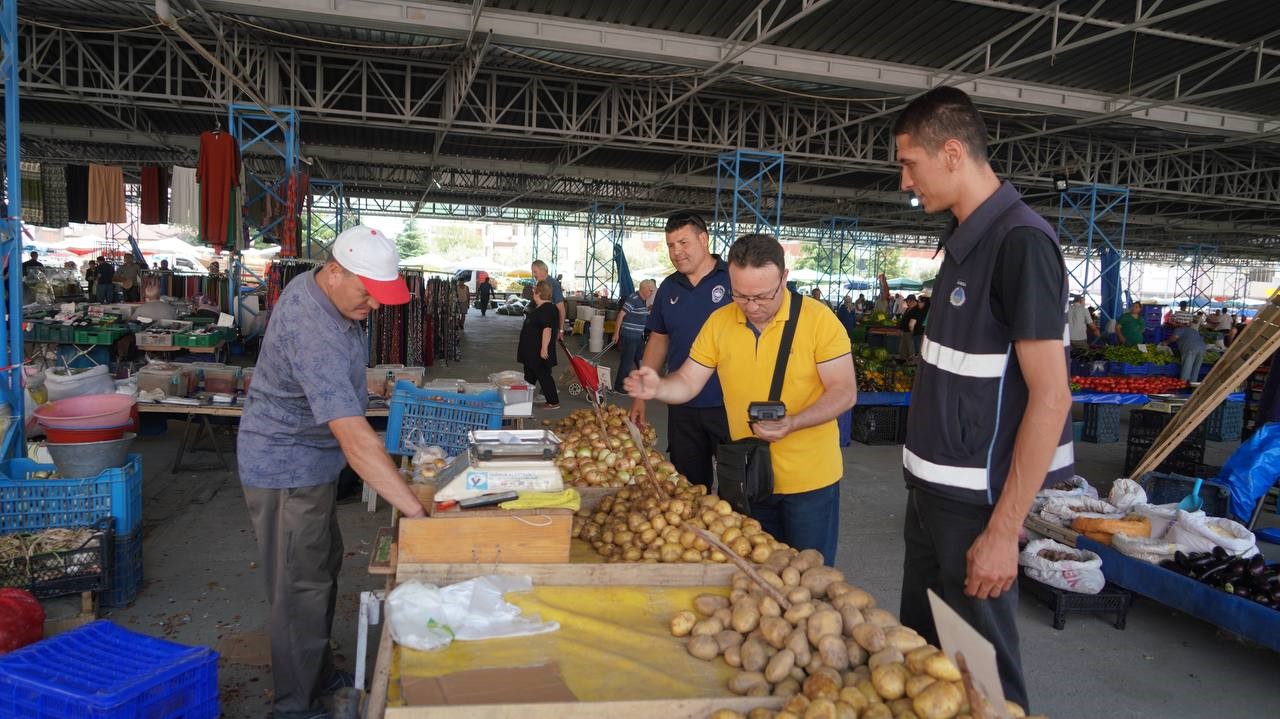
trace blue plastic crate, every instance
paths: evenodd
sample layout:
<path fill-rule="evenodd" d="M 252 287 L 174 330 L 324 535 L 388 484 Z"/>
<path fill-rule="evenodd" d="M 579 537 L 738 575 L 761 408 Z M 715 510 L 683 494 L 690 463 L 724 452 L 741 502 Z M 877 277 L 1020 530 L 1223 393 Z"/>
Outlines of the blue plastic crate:
<path fill-rule="evenodd" d="M 36 472 L 54 472 L 54 466 L 21 458 L 0 462 L 0 534 L 22 531 L 36 531 L 57 527 L 89 526 L 108 516 L 115 518 L 118 535 L 131 534 L 137 530 L 142 521 L 141 468 L 140 454 L 131 454 L 123 467 L 106 470 L 95 477 L 74 479 L 37 479 L 30 476 Z"/>
<path fill-rule="evenodd" d="M 849 446 L 852 441 L 852 408 L 841 414 L 837 417 L 839 439 L 839 446 L 844 447 Z"/>
<path fill-rule="evenodd" d="M 1224 402 L 1207 418 L 1206 424 L 1207 439 L 1214 441 L 1240 441 L 1243 426 L 1244 408 L 1243 402 Z"/>
<path fill-rule="evenodd" d="M 1083 431 L 1085 425 L 1084 421 L 1072 421 L 1073 439 L 1076 443 L 1082 441 Z"/>
<path fill-rule="evenodd" d="M 135 600 L 143 582 L 143 534 L 140 530 L 128 535 L 116 535 L 108 587 L 98 595 L 101 606 L 111 608 L 126 607 Z"/>
<path fill-rule="evenodd" d="M 396 382 L 390 405 L 386 435 L 386 450 L 392 454 L 411 454 L 413 446 L 441 446 L 449 456 L 458 455 L 468 447 L 468 433 L 473 430 L 501 428 L 504 405 L 500 393 L 491 391 L 472 394 L 453 393 L 430 389 L 422 389 L 404 380 Z"/>
<path fill-rule="evenodd" d="M 1090 403 L 1083 406 L 1083 425 L 1081 439 L 1094 443 L 1107 443 L 1118 442 L 1120 438 L 1120 405 Z"/>
<path fill-rule="evenodd" d="M 190 647 L 126 630 L 103 619 L 28 646 L 0 658 L 0 708 L 24 719 L 131 719 L 137 717 L 162 717 L 174 719 L 213 719 L 219 716 L 217 669 L 218 654 L 208 647 Z"/>

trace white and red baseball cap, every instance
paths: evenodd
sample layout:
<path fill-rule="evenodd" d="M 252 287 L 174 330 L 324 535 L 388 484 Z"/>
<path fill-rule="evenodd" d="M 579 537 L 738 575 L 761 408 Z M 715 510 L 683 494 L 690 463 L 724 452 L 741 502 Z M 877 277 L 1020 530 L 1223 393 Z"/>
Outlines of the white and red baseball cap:
<path fill-rule="evenodd" d="M 379 231 L 367 226 L 359 225 L 346 230 L 337 236 L 332 246 L 332 257 L 344 268 L 357 275 L 373 298 L 382 305 L 397 305 L 407 303 L 410 299 L 410 294 L 403 278 L 398 271 L 399 256 L 394 242 Z"/>

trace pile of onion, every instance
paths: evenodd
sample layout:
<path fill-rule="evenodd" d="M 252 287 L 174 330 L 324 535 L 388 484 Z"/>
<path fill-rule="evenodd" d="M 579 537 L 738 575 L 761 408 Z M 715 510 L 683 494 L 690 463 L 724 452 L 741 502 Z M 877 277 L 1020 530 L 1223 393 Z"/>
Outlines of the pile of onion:
<path fill-rule="evenodd" d="M 620 487 L 634 483 L 635 478 L 644 472 L 644 450 L 634 444 L 624 423 L 627 412 L 620 407 L 610 405 L 604 408 L 605 432 L 601 432 L 600 423 L 592 409 L 579 409 L 555 425 L 555 431 L 562 441 L 560 454 L 555 461 L 561 472 L 566 485 L 581 487 Z M 659 478 L 669 479 L 677 475 L 675 468 L 658 450 L 649 449 L 649 457 Z M 647 445 L 651 446 L 656 440 L 656 429 L 646 424 L 641 431 Z"/>

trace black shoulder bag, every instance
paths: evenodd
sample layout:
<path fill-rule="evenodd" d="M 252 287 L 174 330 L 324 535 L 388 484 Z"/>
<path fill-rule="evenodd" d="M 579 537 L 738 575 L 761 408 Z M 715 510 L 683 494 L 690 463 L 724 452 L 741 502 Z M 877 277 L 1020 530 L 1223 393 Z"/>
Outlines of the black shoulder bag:
<path fill-rule="evenodd" d="M 736 511 L 749 517 L 752 503 L 761 501 L 773 494 L 773 473 L 769 443 L 756 437 L 752 436 L 719 445 L 716 452 L 718 493 Z M 792 291 L 789 316 L 782 334 L 768 401 L 776 402 L 780 400 L 783 382 L 802 302 L 801 296 Z"/>

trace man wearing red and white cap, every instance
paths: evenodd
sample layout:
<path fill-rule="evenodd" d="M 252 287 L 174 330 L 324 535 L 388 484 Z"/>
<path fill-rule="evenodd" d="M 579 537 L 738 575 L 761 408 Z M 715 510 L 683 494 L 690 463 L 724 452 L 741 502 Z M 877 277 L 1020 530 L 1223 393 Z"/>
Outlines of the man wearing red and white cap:
<path fill-rule="evenodd" d="M 338 235 L 332 247 L 332 259 L 317 269 L 294 278 L 282 292 L 270 318 L 257 363 L 252 390 L 246 399 L 238 437 L 238 469 L 259 548 L 269 596 L 275 718 L 302 719 L 329 716 L 319 707 L 322 697 L 352 683 L 350 676 L 334 670 L 329 643 L 343 546 L 336 515 L 336 479 L 347 462 L 366 483 L 408 517 L 424 516 L 424 511 L 366 419 L 368 343 L 361 321 L 383 304 L 404 304 L 411 297 L 398 270 L 398 255 L 393 241 L 375 229 L 359 225 Z"/>

